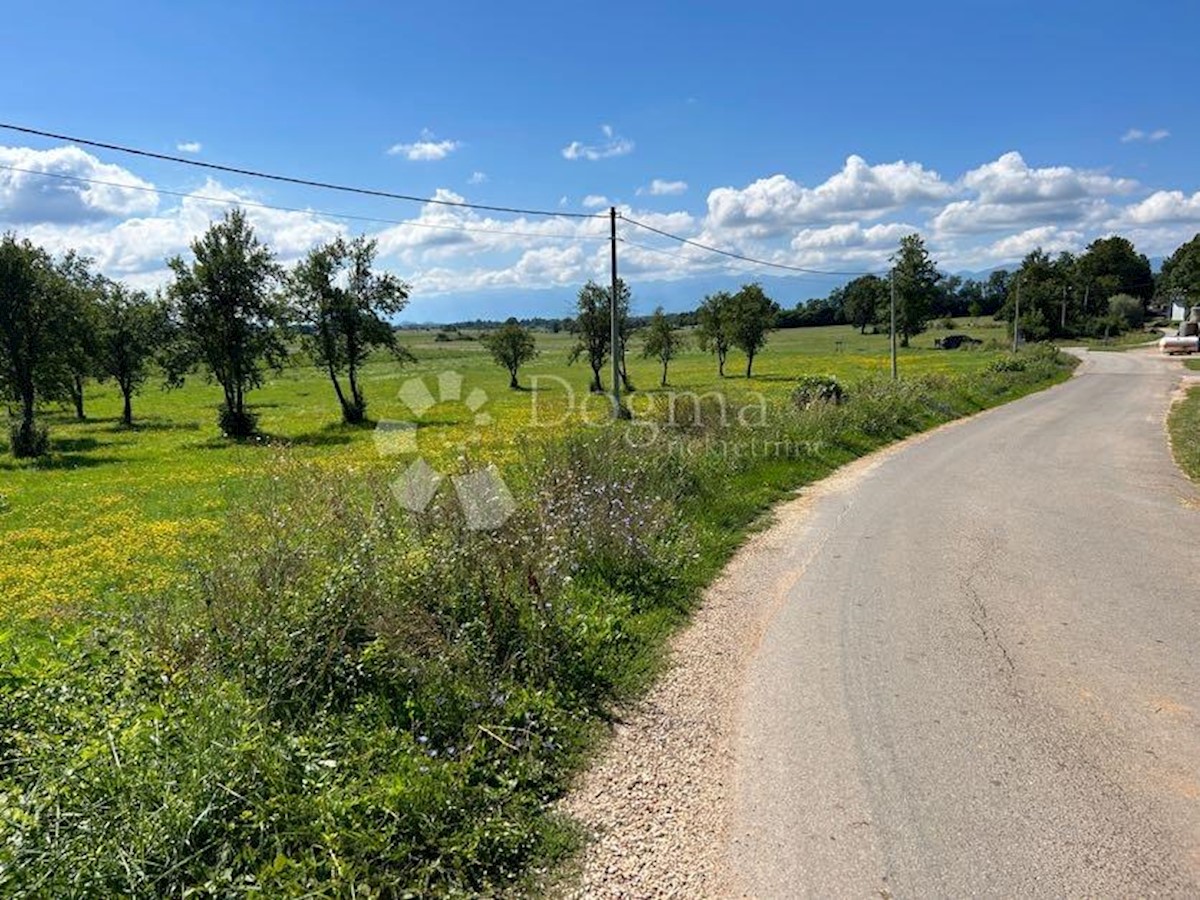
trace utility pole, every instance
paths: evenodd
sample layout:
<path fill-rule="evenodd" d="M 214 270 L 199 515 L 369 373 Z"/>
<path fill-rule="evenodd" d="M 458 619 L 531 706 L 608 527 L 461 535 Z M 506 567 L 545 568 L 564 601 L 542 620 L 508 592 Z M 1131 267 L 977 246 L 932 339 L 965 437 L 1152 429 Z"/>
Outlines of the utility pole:
<path fill-rule="evenodd" d="M 898 380 L 896 317 L 896 296 L 895 271 L 894 266 L 890 273 L 890 337 L 891 371 L 892 380 Z"/>
<path fill-rule="evenodd" d="M 1065 333 L 1067 317 L 1067 286 L 1063 284 L 1062 293 L 1061 329 Z"/>
<path fill-rule="evenodd" d="M 622 409 L 620 395 L 620 379 L 618 309 L 617 211 L 614 205 L 610 209 L 611 278 L 610 310 L 611 326 L 610 349 L 612 361 L 612 398 L 614 419 L 622 419 Z"/>
<path fill-rule="evenodd" d="M 1013 352 L 1018 351 L 1019 341 L 1020 296 L 1020 289 L 1021 283 L 1019 273 L 1016 280 L 1015 307 L 1013 330 Z"/>

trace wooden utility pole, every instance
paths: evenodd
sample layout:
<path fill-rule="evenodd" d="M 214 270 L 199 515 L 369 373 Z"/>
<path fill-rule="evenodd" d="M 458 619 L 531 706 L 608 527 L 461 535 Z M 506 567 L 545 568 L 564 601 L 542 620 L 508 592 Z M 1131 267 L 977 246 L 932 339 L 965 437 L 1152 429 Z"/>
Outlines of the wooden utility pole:
<path fill-rule="evenodd" d="M 611 276 L 610 312 L 611 324 L 610 350 L 612 361 L 612 390 L 613 416 L 616 420 L 622 417 L 620 393 L 619 329 L 618 324 L 618 297 L 617 212 L 614 205 L 610 209 Z"/>
<path fill-rule="evenodd" d="M 897 345 L 896 310 L 896 299 L 895 268 L 890 271 L 890 328 L 891 376 L 894 381 L 898 379 Z"/>

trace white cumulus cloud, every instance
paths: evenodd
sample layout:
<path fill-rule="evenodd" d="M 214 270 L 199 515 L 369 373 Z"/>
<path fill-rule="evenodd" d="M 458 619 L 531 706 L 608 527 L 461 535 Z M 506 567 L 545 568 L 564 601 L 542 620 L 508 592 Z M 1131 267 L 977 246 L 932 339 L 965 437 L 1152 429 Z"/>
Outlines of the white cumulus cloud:
<path fill-rule="evenodd" d="M 177 143 L 176 148 L 178 151 L 191 154 L 195 154 L 201 152 L 202 148 L 201 142 L 197 141 L 185 141 Z"/>
<path fill-rule="evenodd" d="M 612 126 L 606 124 L 601 126 L 601 131 L 604 139 L 601 143 L 589 144 L 579 141 L 573 141 L 561 150 L 563 157 L 570 160 L 577 160 L 581 159 L 594 161 L 607 158 L 625 156 L 632 152 L 634 148 L 634 142 L 616 134 Z"/>
<path fill-rule="evenodd" d="M 1005 230 L 1022 232 L 1042 225 L 1099 222 L 1111 212 L 1109 200 L 1131 193 L 1137 189 L 1137 181 L 1068 166 L 1030 167 L 1019 152 L 1010 151 L 996 159 L 966 173 L 960 183 L 963 190 L 975 197 L 950 203 L 931 220 L 934 230 L 941 235 L 976 234 Z"/>
<path fill-rule="evenodd" d="M 648 186 L 637 188 L 636 195 L 665 196 L 676 196 L 685 193 L 688 188 L 687 182 L 680 180 L 667 180 L 654 178 Z"/>
<path fill-rule="evenodd" d="M 43 222 L 71 223 L 126 216 L 151 212 L 158 207 L 158 197 L 153 191 L 153 184 L 116 165 L 101 162 L 97 157 L 75 146 L 67 146 L 46 150 L 0 146 L 0 195 L 0 220 L 10 223 Z"/>
<path fill-rule="evenodd" d="M 421 133 L 419 140 L 411 143 L 397 143 L 388 148 L 387 153 L 391 155 L 399 155 L 411 161 L 436 161 L 444 159 L 462 146 L 461 141 L 449 140 L 438 140 L 430 130 L 424 129 Z"/>
<path fill-rule="evenodd" d="M 721 187 L 711 191 L 708 197 L 708 220 L 713 229 L 740 229 L 759 237 L 778 235 L 793 227 L 822 222 L 859 217 L 875 218 L 907 204 L 944 199 L 953 193 L 953 187 L 941 179 L 937 172 L 924 168 L 920 163 L 901 161 L 871 166 L 860 156 L 850 155 L 842 170 L 814 188 L 806 187 L 781 174 L 758 180 L 744 188 Z"/>
<path fill-rule="evenodd" d="M 582 205 L 587 208 L 597 208 L 610 205 L 607 197 L 603 195 L 589 194 L 583 198 Z"/>
<path fill-rule="evenodd" d="M 468 179 L 468 184 L 473 185 L 478 185 L 487 182 L 488 176 L 483 171 L 474 171 Z"/>

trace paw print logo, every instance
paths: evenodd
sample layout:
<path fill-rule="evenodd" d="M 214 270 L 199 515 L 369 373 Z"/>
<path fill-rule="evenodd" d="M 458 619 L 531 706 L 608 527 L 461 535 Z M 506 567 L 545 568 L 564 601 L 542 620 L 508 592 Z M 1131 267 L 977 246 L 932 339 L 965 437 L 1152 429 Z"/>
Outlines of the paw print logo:
<path fill-rule="evenodd" d="M 473 428 L 467 442 L 459 445 L 461 451 L 480 440 L 481 430 L 493 424 L 493 418 L 483 409 L 489 401 L 488 393 L 480 388 L 472 388 L 463 399 L 463 377 L 453 370 L 438 373 L 435 393 L 422 377 L 409 378 L 397 395 L 414 417 L 412 421 L 380 420 L 376 426 L 374 438 L 378 452 L 384 457 L 415 456 L 404 472 L 390 485 L 394 496 L 403 507 L 416 513 L 427 508 L 446 476 L 431 465 L 420 453 L 418 434 L 421 420 L 437 405 L 462 403 L 473 418 Z M 495 465 L 449 477 L 469 528 L 478 531 L 497 529 L 512 515 L 516 505 L 512 495 Z"/>

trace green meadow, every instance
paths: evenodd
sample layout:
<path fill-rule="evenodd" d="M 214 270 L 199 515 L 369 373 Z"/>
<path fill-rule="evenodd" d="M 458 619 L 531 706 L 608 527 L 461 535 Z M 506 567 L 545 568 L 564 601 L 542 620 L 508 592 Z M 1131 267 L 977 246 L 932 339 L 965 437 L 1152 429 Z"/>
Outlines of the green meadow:
<path fill-rule="evenodd" d="M 712 357 L 691 348 L 671 364 L 668 389 L 659 388 L 659 364 L 630 353 L 633 421 L 611 423 L 606 399 L 586 392 L 590 370 L 566 364 L 570 335 L 538 334 L 539 353 L 514 391 L 477 341 L 415 330 L 403 336 L 417 363 L 373 359 L 365 374 L 370 427 L 342 426 L 333 390 L 322 374 L 299 358 L 250 396 L 263 436 L 240 444 L 222 439 L 214 422 L 219 389 L 197 377 L 175 392 L 150 387 L 135 401 L 136 428 L 121 428 L 117 393 L 101 384 L 87 392 L 87 422 L 48 410 L 53 453 L 33 463 L 0 456 L 0 896 L 376 897 L 528 894 L 586 839 L 555 807 L 617 711 L 662 671 L 663 646 L 737 547 L 775 502 L 860 455 L 920 430 L 1021 396 L 1067 378 L 1074 363 L 1047 345 L 1005 352 L 1002 327 L 968 329 L 984 342 L 974 350 L 935 351 L 933 331 L 899 353 L 900 381 L 890 381 L 887 338 L 834 327 L 776 332 L 746 379 L 742 357 L 731 353 L 723 380 Z M 395 480 L 416 458 L 450 479 L 493 465 L 511 491 L 511 514 L 495 529 L 477 529 L 446 483 L 419 512 L 397 503 Z M 399 432 L 413 439 L 403 454 L 389 441 Z"/>
<path fill-rule="evenodd" d="M 240 444 L 222 439 L 213 420 L 220 389 L 196 375 L 180 390 L 166 391 L 152 380 L 134 402 L 135 428 L 120 426 L 120 393 L 112 386 L 93 384 L 86 393 L 87 420 L 79 423 L 68 409 L 49 410 L 53 454 L 46 460 L 19 462 L 0 451 L 0 530 L 7 550 L 0 572 L 0 614 L 7 620 L 35 616 L 75 618 L 133 595 L 163 590 L 177 580 L 180 559 L 219 528 L 224 509 L 265 472 L 274 448 L 337 470 L 397 467 L 401 461 L 381 457 L 370 428 L 343 426 L 328 378 L 303 360 L 275 374 L 251 398 L 265 436 L 260 443 Z M 387 357 L 374 361 L 364 373 L 371 420 L 417 420 L 420 454 L 452 466 L 464 448 L 479 459 L 501 463 L 513 458 L 528 435 L 597 427 L 607 420 L 607 400 L 588 394 L 586 364 L 565 364 L 573 338 L 567 334 L 538 334 L 539 357 L 521 372 L 522 385 L 538 391 L 510 391 L 505 375 L 476 340 L 437 341 L 433 330 L 405 332 L 404 342 L 419 362 L 402 366 Z M 692 348 L 670 364 L 668 392 L 727 393 L 733 406 L 755 391 L 772 398 L 786 397 L 798 375 L 831 375 L 848 382 L 890 370 L 886 335 L 860 335 L 852 326 L 787 330 L 774 333 L 747 380 L 742 356 L 731 352 L 725 380 L 717 378 L 715 358 Z M 968 373 L 985 368 L 995 353 L 931 350 L 937 332 L 928 332 L 899 354 L 903 374 Z M 408 379 L 423 378 L 436 396 L 437 374 L 452 370 L 463 376 L 462 399 L 442 401 L 417 418 L 399 396 Z M 658 363 L 640 358 L 636 340 L 627 363 L 636 392 L 630 402 L 636 411 L 660 396 Z M 485 392 L 488 424 L 480 426 L 462 400 L 474 389 Z M 985 340 L 1003 341 L 1002 327 L 964 329 Z"/>

